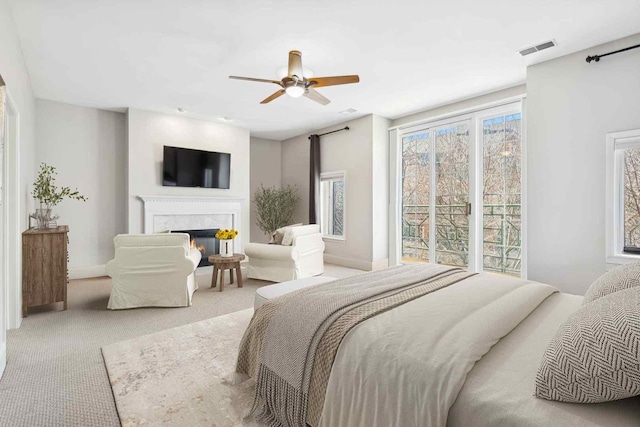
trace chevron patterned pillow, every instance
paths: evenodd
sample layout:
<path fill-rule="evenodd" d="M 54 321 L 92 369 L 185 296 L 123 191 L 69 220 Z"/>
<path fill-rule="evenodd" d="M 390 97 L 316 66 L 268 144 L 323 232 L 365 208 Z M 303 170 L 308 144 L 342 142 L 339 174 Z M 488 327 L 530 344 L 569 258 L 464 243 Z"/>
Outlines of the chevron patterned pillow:
<path fill-rule="evenodd" d="M 583 305 L 589 304 L 597 299 L 618 291 L 626 289 L 640 286 L 640 262 L 632 262 L 634 263 L 625 264 L 607 272 L 594 281 L 586 293 L 583 301 Z"/>
<path fill-rule="evenodd" d="M 563 402 L 584 403 L 594 403 L 618 400 L 640 395 L 640 286 L 610 294 L 584 306 L 574 313 L 562 324 L 546 351 L 536 377 L 536 397 Z"/>

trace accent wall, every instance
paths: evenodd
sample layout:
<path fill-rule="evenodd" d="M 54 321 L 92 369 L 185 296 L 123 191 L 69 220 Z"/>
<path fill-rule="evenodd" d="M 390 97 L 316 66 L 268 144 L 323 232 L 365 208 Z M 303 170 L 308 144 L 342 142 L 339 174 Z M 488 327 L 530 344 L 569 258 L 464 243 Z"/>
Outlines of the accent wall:
<path fill-rule="evenodd" d="M 249 242 L 250 226 L 249 204 L 250 194 L 250 137 L 249 130 L 210 121 L 133 109 L 129 109 L 127 116 L 128 122 L 128 165 L 127 170 L 128 180 L 127 193 L 128 215 L 128 233 L 143 233 L 143 203 L 138 196 L 188 196 L 229 198 L 242 199 L 242 234 L 237 238 L 242 239 L 243 245 Z M 231 153 L 231 176 L 229 189 L 219 189 L 168 187 L 162 186 L 163 150 L 164 145 L 203 150 Z"/>
<path fill-rule="evenodd" d="M 320 134 L 348 126 L 350 130 L 335 133 L 321 137 L 321 173 L 345 171 L 345 241 L 325 239 L 326 247 L 324 257 L 326 262 L 367 270 L 382 268 L 387 266 L 388 190 L 388 134 L 389 120 L 375 115 L 368 115 L 363 117 L 295 137 L 282 142 L 282 185 L 297 186 L 301 199 L 295 214 L 293 222 L 309 223 L 308 208 L 310 147 L 308 137 L 312 133 Z"/>

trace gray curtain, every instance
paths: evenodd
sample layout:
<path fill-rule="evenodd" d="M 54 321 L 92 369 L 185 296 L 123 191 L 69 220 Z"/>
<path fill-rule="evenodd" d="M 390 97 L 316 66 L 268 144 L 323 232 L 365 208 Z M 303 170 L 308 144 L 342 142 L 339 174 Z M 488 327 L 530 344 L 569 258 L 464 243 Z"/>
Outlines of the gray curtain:
<path fill-rule="evenodd" d="M 320 148 L 320 137 L 315 134 L 309 137 L 310 141 L 310 174 L 309 197 L 309 224 L 317 224 L 320 218 Z"/>

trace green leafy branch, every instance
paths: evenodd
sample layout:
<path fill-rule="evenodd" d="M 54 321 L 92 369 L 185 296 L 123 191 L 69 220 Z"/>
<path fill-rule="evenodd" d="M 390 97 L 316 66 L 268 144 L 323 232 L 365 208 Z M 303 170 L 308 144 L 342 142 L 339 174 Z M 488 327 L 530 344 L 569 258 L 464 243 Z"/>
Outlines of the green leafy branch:
<path fill-rule="evenodd" d="M 57 205 L 66 198 L 83 201 L 89 200 L 87 198 L 79 193 L 77 189 L 73 190 L 69 187 L 64 187 L 58 188 L 55 184 L 55 180 L 57 175 L 56 168 L 45 163 L 42 163 L 40 169 L 37 179 L 34 184 L 32 195 L 35 199 L 39 201 L 41 205 L 45 205 L 49 208 Z"/>
<path fill-rule="evenodd" d="M 282 188 L 270 187 L 265 188 L 262 184 L 260 189 L 255 192 L 253 203 L 256 209 L 256 224 L 264 233 L 269 234 L 282 227 L 291 223 L 296 206 L 299 201 L 299 197 L 296 188 L 288 185 Z"/>

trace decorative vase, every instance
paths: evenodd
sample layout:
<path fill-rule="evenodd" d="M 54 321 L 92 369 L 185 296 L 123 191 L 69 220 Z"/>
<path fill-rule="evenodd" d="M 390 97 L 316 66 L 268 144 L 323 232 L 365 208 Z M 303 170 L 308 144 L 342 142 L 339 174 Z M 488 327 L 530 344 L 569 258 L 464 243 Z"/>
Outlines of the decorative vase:
<path fill-rule="evenodd" d="M 234 253 L 233 250 L 233 239 L 222 239 L 220 240 L 219 249 L 220 255 L 223 257 L 232 257 Z"/>
<path fill-rule="evenodd" d="M 48 228 L 51 220 L 51 208 L 37 208 L 34 216 L 32 217 L 36 219 L 36 228 L 40 229 L 44 229 Z"/>

